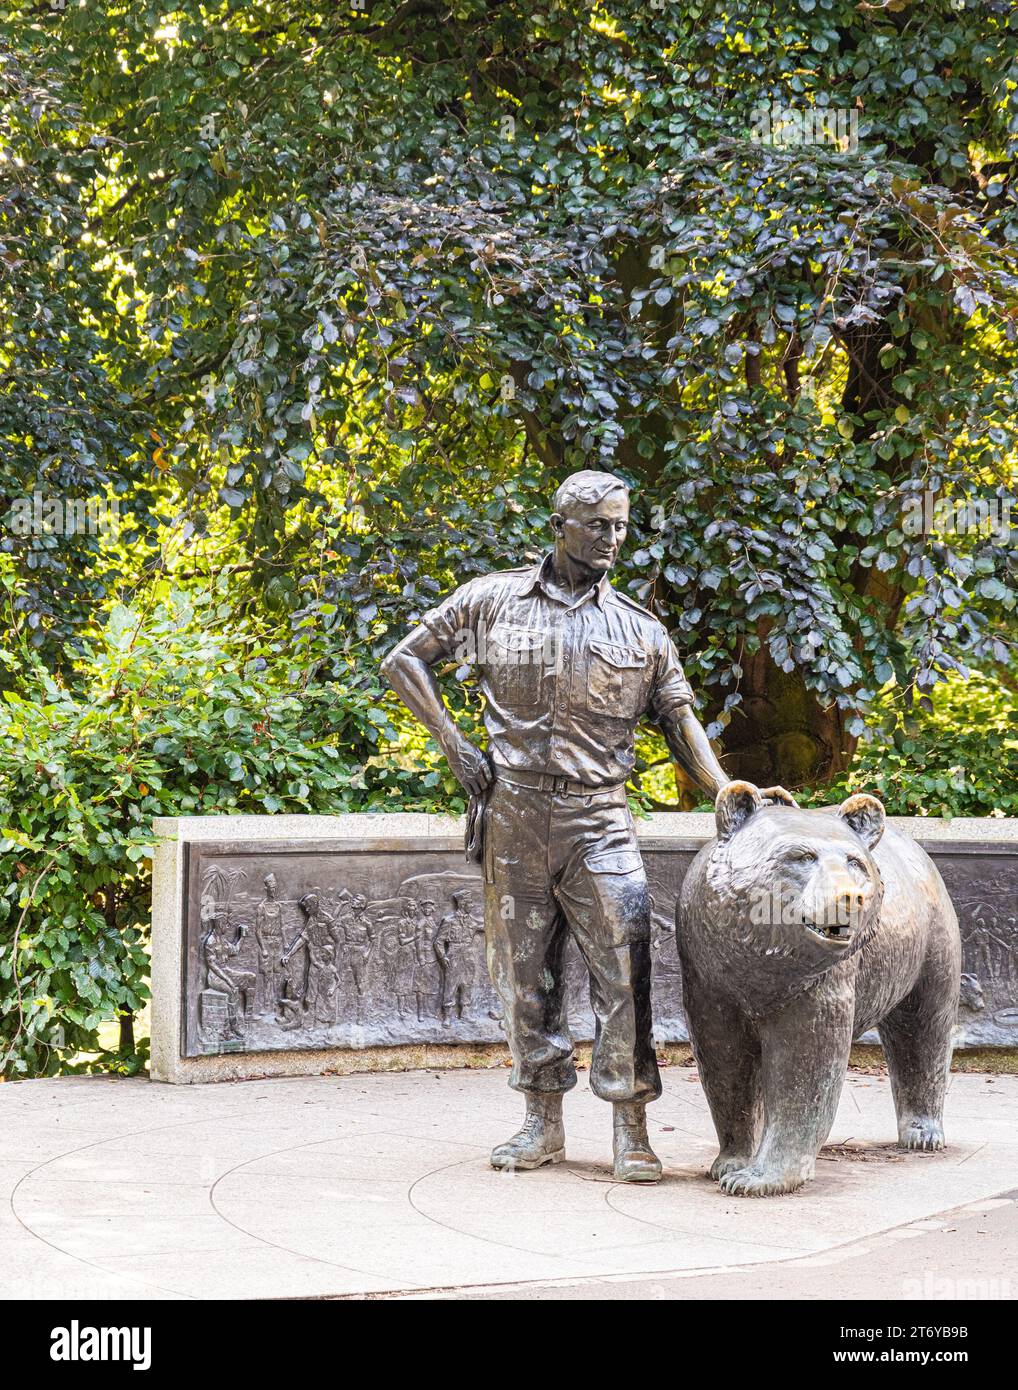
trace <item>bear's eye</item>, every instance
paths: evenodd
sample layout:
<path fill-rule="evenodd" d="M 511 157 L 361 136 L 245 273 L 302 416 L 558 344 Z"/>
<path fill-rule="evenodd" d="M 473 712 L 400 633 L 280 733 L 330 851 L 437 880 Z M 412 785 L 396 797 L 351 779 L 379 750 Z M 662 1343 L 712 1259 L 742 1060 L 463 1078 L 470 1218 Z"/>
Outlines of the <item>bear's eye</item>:
<path fill-rule="evenodd" d="M 854 855 L 848 857 L 847 862 L 850 868 L 862 874 L 866 874 L 866 867 L 861 859 Z"/>
<path fill-rule="evenodd" d="M 816 851 L 804 847 L 791 851 L 787 856 L 787 861 L 795 863 L 806 863 L 815 862 L 817 858 Z"/>

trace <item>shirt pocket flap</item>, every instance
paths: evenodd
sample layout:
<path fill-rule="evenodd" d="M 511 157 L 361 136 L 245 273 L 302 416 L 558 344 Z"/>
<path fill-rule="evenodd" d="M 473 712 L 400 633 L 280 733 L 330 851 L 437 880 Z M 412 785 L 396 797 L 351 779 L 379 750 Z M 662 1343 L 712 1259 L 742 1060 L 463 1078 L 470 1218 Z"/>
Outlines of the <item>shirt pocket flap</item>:
<path fill-rule="evenodd" d="M 647 663 L 646 653 L 640 649 L 609 642 L 599 639 L 592 639 L 590 644 L 593 652 L 614 667 L 621 669 L 637 669 L 645 667 Z"/>
<path fill-rule="evenodd" d="M 503 649 L 514 652 L 530 652 L 541 648 L 545 641 L 545 633 L 540 630 L 500 622 L 491 631 L 491 640 Z"/>
<path fill-rule="evenodd" d="M 604 851 L 586 856 L 584 861 L 588 869 L 595 873 L 628 874 L 642 869 L 642 860 L 639 850 L 626 849 L 624 850 Z"/>

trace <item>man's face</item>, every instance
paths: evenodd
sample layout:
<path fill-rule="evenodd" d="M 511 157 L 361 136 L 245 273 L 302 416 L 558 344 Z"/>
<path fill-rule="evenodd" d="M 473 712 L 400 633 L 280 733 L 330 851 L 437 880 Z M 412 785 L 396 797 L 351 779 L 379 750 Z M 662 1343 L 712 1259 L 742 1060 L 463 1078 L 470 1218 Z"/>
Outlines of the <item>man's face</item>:
<path fill-rule="evenodd" d="M 598 573 L 606 573 L 612 568 L 627 533 L 629 506 L 628 496 L 622 490 L 611 493 L 597 503 L 570 502 L 565 512 L 556 514 L 552 519 L 556 537 L 570 559 Z"/>

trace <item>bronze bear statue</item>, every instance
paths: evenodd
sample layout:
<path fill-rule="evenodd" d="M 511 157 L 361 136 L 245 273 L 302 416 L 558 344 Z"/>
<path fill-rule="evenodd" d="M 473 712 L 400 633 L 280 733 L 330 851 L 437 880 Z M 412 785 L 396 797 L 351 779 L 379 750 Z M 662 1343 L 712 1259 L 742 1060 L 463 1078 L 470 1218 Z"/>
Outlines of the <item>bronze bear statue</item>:
<path fill-rule="evenodd" d="M 791 1192 L 814 1176 L 816 1156 L 833 1123 L 854 1038 L 877 1026 L 888 1062 L 902 1148 L 939 1150 L 944 1144 L 942 1117 L 960 991 L 961 945 L 957 917 L 937 868 L 918 844 L 886 825 L 882 804 L 869 794 L 853 795 L 839 807 L 805 812 L 780 788 L 763 793 L 747 782 L 731 782 L 719 792 L 716 804 L 717 836 L 697 854 L 685 878 L 677 907 L 677 933 L 689 1034 L 721 1147 L 710 1174 L 727 1194 L 763 1196 Z"/>

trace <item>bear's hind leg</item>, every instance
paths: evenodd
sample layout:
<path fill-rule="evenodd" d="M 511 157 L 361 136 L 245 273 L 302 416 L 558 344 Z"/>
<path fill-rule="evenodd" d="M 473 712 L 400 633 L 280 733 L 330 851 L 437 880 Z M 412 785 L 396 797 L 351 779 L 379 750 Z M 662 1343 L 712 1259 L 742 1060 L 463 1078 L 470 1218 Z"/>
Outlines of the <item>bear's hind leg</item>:
<path fill-rule="evenodd" d="M 907 1149 L 932 1151 L 944 1148 L 943 1110 L 952 1051 L 956 1011 L 953 999 L 936 997 L 948 991 L 933 989 L 921 981 L 907 998 L 900 1003 L 879 1026 L 879 1033 L 888 1064 L 897 1118 L 899 1145 Z"/>
<path fill-rule="evenodd" d="M 740 1012 L 716 997 L 705 997 L 702 985 L 697 987 L 687 974 L 684 990 L 684 1003 L 699 1074 L 718 1136 L 720 1150 L 708 1174 L 716 1182 L 727 1173 L 748 1163 L 757 1146 L 762 1110 L 760 1095 L 758 1039 Z"/>

